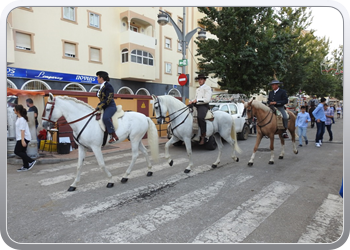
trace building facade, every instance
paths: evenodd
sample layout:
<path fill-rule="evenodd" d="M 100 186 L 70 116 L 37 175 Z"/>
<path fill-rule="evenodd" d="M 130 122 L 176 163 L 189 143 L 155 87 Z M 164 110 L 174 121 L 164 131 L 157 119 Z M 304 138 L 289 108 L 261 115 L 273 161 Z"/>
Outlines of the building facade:
<path fill-rule="evenodd" d="M 160 10 L 166 11 L 178 25 L 182 29 L 183 7 L 17 7 L 10 12 L 7 19 L 7 87 L 28 90 L 44 90 L 48 89 L 93 92 L 97 91 L 99 87 L 95 73 L 101 70 L 108 72 L 116 94 L 147 95 L 153 94 L 158 95 L 170 94 L 176 96 L 184 96 L 191 99 L 195 94 L 195 90 L 199 85 L 194 79 L 198 70 L 196 54 L 197 47 L 194 42 L 196 34 L 191 40 L 186 51 L 188 62 L 185 73 L 190 75 L 189 85 L 183 87 L 178 84 L 178 77 L 182 70 L 179 61 L 182 57 L 182 47 L 178 39 L 174 28 L 170 23 L 164 26 L 157 24 L 157 16 Z M 199 26 L 198 22 L 203 14 L 198 12 L 197 7 L 186 7 L 186 33 Z M 215 90 L 220 90 L 215 80 L 209 78 L 206 83 Z M 212 36 L 207 33 L 207 38 Z"/>

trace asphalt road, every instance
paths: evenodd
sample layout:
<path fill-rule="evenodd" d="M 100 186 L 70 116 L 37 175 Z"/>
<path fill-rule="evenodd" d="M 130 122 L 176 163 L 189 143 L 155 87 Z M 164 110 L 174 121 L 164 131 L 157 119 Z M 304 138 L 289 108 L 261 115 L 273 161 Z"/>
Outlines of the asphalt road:
<path fill-rule="evenodd" d="M 292 142 L 287 139 L 284 159 L 279 161 L 278 156 L 281 148 L 278 140 L 275 141 L 275 162 L 272 166 L 268 164 L 270 156 L 268 139 L 263 139 L 251 168 L 247 166 L 255 141 L 255 135 L 250 135 L 247 141 L 237 141 L 243 152 L 239 155 L 239 162 L 232 162 L 229 145 L 225 143 L 220 166 L 215 169 L 210 168 L 217 156 L 217 151 L 209 151 L 197 146 L 192 147 L 195 166 L 188 175 L 183 172 L 188 162 L 185 146 L 169 148 L 175 163 L 171 168 L 164 158 L 164 147 L 160 148 L 160 161 L 153 165 L 153 177 L 145 177 L 148 171 L 144 158 L 140 156 L 127 183 L 123 184 L 119 182 L 132 157 L 129 151 L 105 155 L 106 165 L 115 178 L 115 186 L 109 189 L 105 187 L 107 183 L 103 173 L 98 167 L 95 158 L 86 158 L 81 180 L 75 192 L 66 192 L 75 177 L 76 161 L 45 165 L 37 165 L 29 172 L 16 173 L 17 166 L 8 164 L 7 179 L 7 233 L 14 242 L 23 243 L 300 243 L 332 243 L 337 241 L 342 234 L 343 224 L 343 200 L 338 194 L 343 175 L 343 127 L 342 120 L 337 120 L 333 126 L 334 138 L 333 142 L 328 142 L 327 131 L 324 137 L 325 141 L 321 148 L 316 148 L 314 144 L 316 129 L 308 128 L 309 145 L 301 147 L 297 156 L 292 151 Z"/>

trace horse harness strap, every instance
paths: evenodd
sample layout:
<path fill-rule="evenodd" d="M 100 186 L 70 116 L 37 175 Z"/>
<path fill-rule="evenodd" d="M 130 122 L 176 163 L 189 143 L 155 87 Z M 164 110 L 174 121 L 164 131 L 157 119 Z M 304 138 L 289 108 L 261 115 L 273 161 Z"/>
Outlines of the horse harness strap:
<path fill-rule="evenodd" d="M 269 112 L 265 118 L 261 121 L 256 124 L 261 128 L 267 125 L 271 122 L 273 117 L 273 114 L 270 110 Z M 259 125 L 259 123 L 260 123 L 266 119 L 271 112 L 271 117 L 269 121 L 265 124 L 263 125 Z"/>
<path fill-rule="evenodd" d="M 77 137 L 76 138 L 73 134 L 73 137 L 76 141 L 78 144 L 82 144 L 79 142 L 79 138 L 82 133 L 85 129 L 93 117 L 95 112 L 94 111 L 93 113 L 88 115 L 92 115 L 90 117 L 84 126 L 79 133 Z M 88 116 L 81 118 L 79 120 L 73 121 L 76 122 L 82 120 L 84 118 L 84 119 Z M 69 124 L 73 123 L 72 121 L 71 123 L 67 123 Z"/>

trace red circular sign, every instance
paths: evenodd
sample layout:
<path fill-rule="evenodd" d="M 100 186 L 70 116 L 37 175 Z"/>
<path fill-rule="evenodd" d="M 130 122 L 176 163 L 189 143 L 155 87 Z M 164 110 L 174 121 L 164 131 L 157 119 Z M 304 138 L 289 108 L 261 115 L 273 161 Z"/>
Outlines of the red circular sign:
<path fill-rule="evenodd" d="M 187 78 L 186 74 L 180 74 L 178 78 L 178 83 L 182 86 L 184 86 L 187 82 L 188 79 Z"/>

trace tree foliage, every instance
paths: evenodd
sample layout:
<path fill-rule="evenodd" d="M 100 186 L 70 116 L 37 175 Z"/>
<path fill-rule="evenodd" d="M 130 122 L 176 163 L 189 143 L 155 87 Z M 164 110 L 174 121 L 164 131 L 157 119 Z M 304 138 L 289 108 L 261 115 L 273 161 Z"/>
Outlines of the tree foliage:
<path fill-rule="evenodd" d="M 342 87 L 338 88 L 340 76 L 335 77 L 329 74 L 321 74 L 320 65 L 328 53 L 329 41 L 324 38 L 315 37 L 313 30 L 307 31 L 312 19 L 312 13 L 305 7 L 298 8 L 284 7 L 276 9 L 268 7 L 224 7 L 219 11 L 213 7 L 198 7 L 199 11 L 206 15 L 199 22 L 205 26 L 207 31 L 217 38 L 203 41 L 196 41 L 198 46 L 197 55 L 201 56 L 199 62 L 200 73 L 210 74 L 213 78 L 217 78 L 222 90 L 226 90 L 230 93 L 238 93 L 251 94 L 258 93 L 262 89 L 269 90 L 268 82 L 277 79 L 284 82 L 283 88 L 291 95 L 303 91 L 309 94 L 315 94 L 319 96 L 324 96 L 342 92 Z M 334 55 L 338 55 L 338 62 L 342 52 L 336 51 Z"/>

